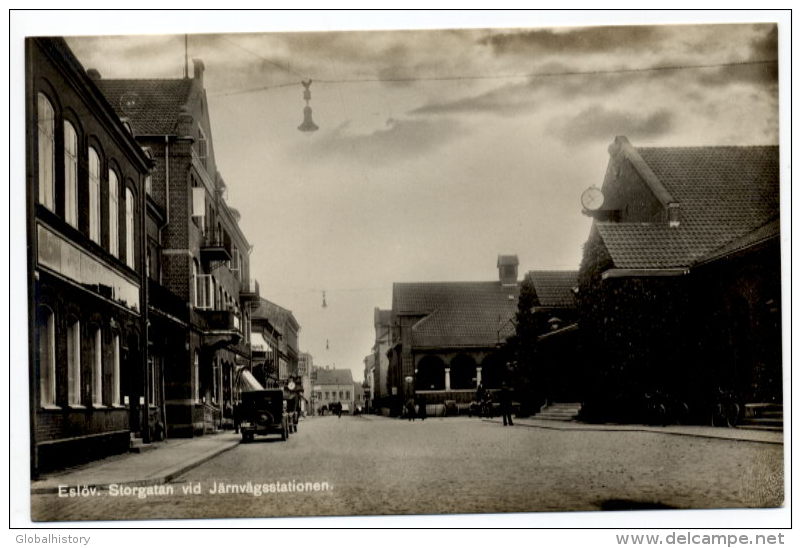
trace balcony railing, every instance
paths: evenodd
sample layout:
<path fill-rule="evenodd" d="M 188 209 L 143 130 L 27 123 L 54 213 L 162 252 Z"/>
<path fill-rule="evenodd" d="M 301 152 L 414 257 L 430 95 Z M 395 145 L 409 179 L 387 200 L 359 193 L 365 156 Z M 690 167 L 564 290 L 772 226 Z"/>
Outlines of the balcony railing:
<path fill-rule="evenodd" d="M 242 285 L 240 289 L 240 298 L 243 302 L 258 301 L 260 297 L 259 285 L 257 280 L 253 279 L 246 280 L 248 281 L 243 281 Z"/>
<path fill-rule="evenodd" d="M 201 327 L 208 331 L 232 331 L 241 332 L 241 322 L 239 317 L 234 310 L 217 310 L 195 309 L 194 312 L 199 320 Z"/>
<path fill-rule="evenodd" d="M 205 261 L 229 261 L 232 259 L 231 244 L 229 239 L 221 229 L 210 229 L 205 233 L 200 246 L 201 258 Z"/>

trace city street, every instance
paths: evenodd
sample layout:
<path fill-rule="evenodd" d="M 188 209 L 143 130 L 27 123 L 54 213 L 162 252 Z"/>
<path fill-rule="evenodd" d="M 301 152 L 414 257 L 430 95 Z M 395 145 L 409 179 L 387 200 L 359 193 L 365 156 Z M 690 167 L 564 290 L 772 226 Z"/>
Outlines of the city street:
<path fill-rule="evenodd" d="M 508 429 L 497 423 L 462 417 L 411 422 L 377 417 L 312 417 L 300 423 L 300 430 L 285 443 L 275 438 L 259 438 L 252 444 L 242 444 L 193 469 L 161 488 L 132 490 L 125 494 L 102 490 L 93 496 L 68 498 L 56 494 L 32 495 L 32 518 L 37 521 L 345 515 L 469 513 L 592 510 L 630 508 L 714 508 L 778 506 L 783 502 L 782 445 L 640 432 L 596 431 L 567 431 L 516 426 Z"/>

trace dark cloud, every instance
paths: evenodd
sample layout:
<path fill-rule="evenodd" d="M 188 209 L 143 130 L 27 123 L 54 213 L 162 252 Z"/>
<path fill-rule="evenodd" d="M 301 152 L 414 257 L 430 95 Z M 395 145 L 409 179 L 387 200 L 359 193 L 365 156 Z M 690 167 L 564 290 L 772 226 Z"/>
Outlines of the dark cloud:
<path fill-rule="evenodd" d="M 609 110 L 600 105 L 595 105 L 584 110 L 571 119 L 562 121 L 554 121 L 551 126 L 556 136 L 568 145 L 581 144 L 593 140 L 609 141 L 616 135 L 623 135 L 640 139 L 657 137 L 663 135 L 671 130 L 673 126 L 674 114 L 664 109 L 658 110 L 649 114 L 638 114 L 617 110 Z"/>
<path fill-rule="evenodd" d="M 404 160 L 428 154 L 459 137 L 461 125 L 455 120 L 444 118 L 435 120 L 413 119 L 400 120 L 391 118 L 386 121 L 386 127 L 366 134 L 349 133 L 347 123 L 341 125 L 313 142 L 311 151 L 321 157 L 332 157 L 363 161 L 376 165 Z"/>
<path fill-rule="evenodd" d="M 763 34 L 754 39 L 751 44 L 752 59 L 757 60 L 778 59 L 778 29 L 777 25 L 761 25 L 757 28 L 764 30 Z"/>
<path fill-rule="evenodd" d="M 531 30 L 496 34 L 481 39 L 480 43 L 490 46 L 496 54 L 524 54 L 547 53 L 595 53 L 636 49 L 640 51 L 644 48 L 651 49 L 657 46 L 660 28 L 653 26 L 620 26 L 618 27 L 593 27 L 579 28 L 556 32 L 552 30 Z"/>

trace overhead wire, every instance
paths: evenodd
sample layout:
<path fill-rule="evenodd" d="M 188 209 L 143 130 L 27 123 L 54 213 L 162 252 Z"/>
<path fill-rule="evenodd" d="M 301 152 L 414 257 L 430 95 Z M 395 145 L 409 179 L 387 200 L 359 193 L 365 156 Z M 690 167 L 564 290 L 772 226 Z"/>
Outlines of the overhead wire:
<path fill-rule="evenodd" d="M 435 76 L 400 77 L 395 78 L 387 77 L 344 78 L 338 79 L 312 79 L 314 83 L 321 84 L 395 83 L 428 82 L 496 80 L 505 79 L 527 79 L 581 76 L 627 74 L 653 72 L 751 66 L 755 65 L 777 63 L 777 59 L 758 60 L 700 64 L 694 65 L 664 65 L 660 66 L 588 70 L 560 71 L 520 73 L 490 75 L 457 75 Z M 210 95 L 216 97 L 243 94 L 285 87 L 295 86 L 299 82 L 286 82 L 250 88 L 243 90 L 233 90 Z M 285 70 L 290 70 L 276 63 L 272 63 Z"/>

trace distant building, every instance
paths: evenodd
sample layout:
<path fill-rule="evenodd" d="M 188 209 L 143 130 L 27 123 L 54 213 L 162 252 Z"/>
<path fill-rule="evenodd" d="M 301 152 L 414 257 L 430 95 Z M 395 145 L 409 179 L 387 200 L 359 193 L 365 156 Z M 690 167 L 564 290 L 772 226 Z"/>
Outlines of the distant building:
<path fill-rule="evenodd" d="M 282 334 L 278 341 L 279 346 L 277 355 L 276 382 L 283 387 L 290 378 L 298 375 L 299 343 L 300 326 L 291 311 L 264 298 L 260 298 L 252 312 L 252 318 L 257 319 L 266 319 Z"/>
<path fill-rule="evenodd" d="M 708 422 L 712 408 L 722 401 L 776 405 L 782 402 L 780 241 L 779 236 L 779 150 L 776 146 L 634 148 L 625 137 L 618 137 L 610 147 L 610 159 L 602 189 L 602 207 L 590 213 L 595 217 L 579 274 L 579 302 L 581 334 L 588 360 L 593 360 L 586 374 L 587 413 L 604 418 L 635 421 L 649 401 L 664 400 L 701 422 Z"/>
<path fill-rule="evenodd" d="M 354 403 L 357 391 L 353 380 L 352 373 L 349 369 L 322 368 L 318 367 L 316 370 L 316 379 L 313 385 L 314 401 L 316 406 L 315 413 L 319 414 L 329 411 L 331 403 L 342 403 L 345 411 L 352 412 L 354 408 Z"/>
<path fill-rule="evenodd" d="M 503 342 L 515 332 L 513 320 L 517 309 L 519 286 L 517 279 L 518 260 L 516 255 L 499 255 L 497 263 L 499 279 L 493 282 L 427 282 L 394 284 L 391 316 L 392 336 L 388 370 L 388 385 L 396 413 L 402 402 L 411 397 L 423 397 L 428 404 L 439 404 L 452 399 L 465 406 L 471 400 L 479 383 L 488 388 L 499 388 L 506 375 L 506 364 L 501 362 L 497 351 Z"/>
<path fill-rule="evenodd" d="M 374 308 L 374 317 L 375 341 L 372 351 L 371 371 L 372 371 L 370 390 L 371 404 L 375 411 L 384 414 L 389 414 L 391 391 L 388 383 L 389 377 L 389 360 L 388 353 L 391 347 L 392 327 L 392 310 Z"/>
<path fill-rule="evenodd" d="M 302 410 L 305 412 L 309 412 L 310 399 L 312 394 L 311 373 L 314 366 L 313 362 L 313 358 L 311 354 L 306 352 L 300 352 L 298 356 L 298 367 L 297 376 L 300 377 L 303 390 Z"/>

